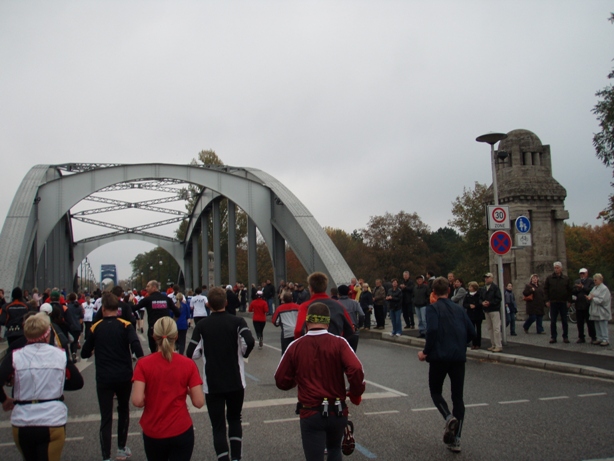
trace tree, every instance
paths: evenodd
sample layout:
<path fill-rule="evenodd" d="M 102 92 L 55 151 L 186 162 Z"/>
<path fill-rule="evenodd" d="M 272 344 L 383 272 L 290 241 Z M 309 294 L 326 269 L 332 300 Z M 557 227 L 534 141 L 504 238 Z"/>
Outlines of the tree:
<path fill-rule="evenodd" d="M 428 246 L 430 251 L 432 264 L 438 268 L 440 274 L 444 275 L 454 270 L 458 265 L 462 258 L 460 248 L 463 240 L 460 234 L 450 227 L 443 227 L 432 233 L 424 235 L 424 239 Z"/>
<path fill-rule="evenodd" d="M 593 144 L 595 148 L 596 155 L 607 167 L 611 167 L 614 163 L 614 86 L 610 83 L 608 86 L 596 92 L 596 96 L 600 99 L 592 110 L 597 117 L 601 131 L 593 135 Z M 600 213 L 599 217 L 610 223 L 614 222 L 614 196 L 610 194 L 607 208 Z M 608 74 L 608 79 L 614 79 L 614 70 Z M 610 22 L 614 23 L 614 13 L 611 13 Z M 614 187 L 614 182 L 610 184 Z"/>
<path fill-rule="evenodd" d="M 565 235 L 567 255 L 568 273 L 572 276 L 578 273 L 579 269 L 584 267 L 588 269 L 590 274 L 601 273 L 609 287 L 614 279 L 614 224 L 607 223 L 599 226 L 592 226 L 585 224 L 581 226 L 571 225 L 565 225 Z"/>
<path fill-rule="evenodd" d="M 403 270 L 409 270 L 411 274 L 422 273 L 426 270 L 431 268 L 430 251 L 424 239 L 430 232 L 428 227 L 417 214 L 401 211 L 395 215 L 386 212 L 383 216 L 371 217 L 366 227 L 361 233 L 363 242 L 368 248 L 367 254 L 371 257 L 369 282 L 373 283 L 375 278 L 383 278 L 387 280 L 401 277 Z"/>
<path fill-rule="evenodd" d="M 368 248 L 363 242 L 362 238 L 358 230 L 354 230 L 351 235 L 341 229 L 327 227 L 323 228 L 344 259 L 352 271 L 357 277 L 361 277 L 369 281 L 375 280 L 372 272 L 374 261 L 373 257 Z M 350 283 L 349 279 L 346 283 Z"/>
<path fill-rule="evenodd" d="M 476 182 L 473 189 L 463 188 L 463 194 L 453 202 L 452 213 L 454 218 L 447 223 L 454 228 L 458 229 L 462 237 L 459 247 L 461 258 L 454 270 L 455 274 L 466 281 L 482 279 L 482 275 L 488 271 L 488 254 L 489 242 L 488 231 L 484 223 L 485 215 L 484 208 L 486 201 L 487 189 L 486 185 Z"/>
<path fill-rule="evenodd" d="M 175 283 L 180 283 L 179 277 L 180 273 L 179 265 L 169 253 L 160 247 L 156 247 L 148 252 L 139 254 L 131 261 L 132 271 L 132 277 L 135 281 L 134 286 L 140 289 L 144 288 L 149 280 L 158 280 L 161 284 L 161 289 L 163 289 L 169 281 Z"/>

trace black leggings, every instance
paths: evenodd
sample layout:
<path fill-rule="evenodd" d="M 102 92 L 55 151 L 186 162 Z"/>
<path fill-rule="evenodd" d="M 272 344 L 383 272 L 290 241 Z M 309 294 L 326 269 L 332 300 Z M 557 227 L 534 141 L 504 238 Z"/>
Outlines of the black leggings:
<path fill-rule="evenodd" d="M 126 444 L 129 426 L 129 402 L 132 386 L 132 382 L 128 382 L 112 383 L 97 383 L 97 393 L 101 416 L 101 422 L 99 435 L 103 459 L 109 459 L 111 450 L 112 427 L 113 411 L 113 396 L 117 395 L 118 425 L 118 448 L 124 448 Z"/>
<path fill-rule="evenodd" d="M 60 461 L 66 433 L 65 426 L 55 427 L 46 427 L 42 426 L 30 427 L 19 427 L 13 426 L 13 438 L 18 449 L 23 456 L 24 461 Z"/>
<path fill-rule="evenodd" d="M 347 416 L 337 416 L 331 413 L 327 418 L 318 413 L 312 416 L 300 419 L 300 426 L 303 450 L 307 461 L 323 461 L 325 448 L 327 449 L 327 461 L 341 461 L 342 457 L 341 448 L 341 443 L 347 422 Z"/>
<path fill-rule="evenodd" d="M 184 355 L 184 353 L 186 341 L 187 331 L 189 330 L 185 329 L 187 330 L 178 330 L 178 338 L 176 342 L 176 349 L 179 354 Z"/>
<path fill-rule="evenodd" d="M 192 455 L 194 443 L 194 430 L 192 425 L 188 430 L 181 434 L 173 437 L 165 438 L 153 438 L 143 434 L 144 447 L 147 460 L 150 461 L 189 461 Z"/>
<path fill-rule="evenodd" d="M 254 319 L 253 323 L 254 329 L 256 333 L 256 336 L 258 339 L 263 337 L 263 331 L 265 327 L 266 323 L 265 321 L 255 321 Z"/>
<path fill-rule="evenodd" d="M 447 419 L 450 413 L 447 403 L 442 394 L 443 385 L 446 375 L 450 377 L 451 399 L 452 397 L 453 408 L 452 415 L 460 422 L 456 436 L 460 438 L 460 431 L 462 427 L 465 411 L 463 396 L 465 368 L 465 362 L 430 362 L 429 373 L 429 387 L 432 399 L 435 405 L 443 417 Z"/>
<path fill-rule="evenodd" d="M 236 460 L 241 459 L 242 447 L 242 437 L 241 414 L 244 397 L 244 388 L 236 391 L 222 393 L 206 394 L 206 403 L 212 427 L 214 443 L 214 447 L 216 452 L 218 461 Z M 228 456 L 229 450 L 226 434 L 225 408 L 228 422 L 228 438 L 230 441 L 230 452 L 231 458 Z"/>

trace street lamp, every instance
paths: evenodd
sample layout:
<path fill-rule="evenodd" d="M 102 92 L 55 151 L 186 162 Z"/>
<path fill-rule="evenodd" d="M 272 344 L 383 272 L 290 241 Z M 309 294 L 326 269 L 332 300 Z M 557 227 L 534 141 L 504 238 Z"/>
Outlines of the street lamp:
<path fill-rule="evenodd" d="M 158 274 L 158 280 L 160 283 L 161 285 L 161 268 L 163 264 L 163 261 L 161 260 L 159 261 Z"/>
<path fill-rule="evenodd" d="M 498 195 L 498 188 L 496 170 L 496 162 L 494 144 L 508 137 L 506 133 L 491 133 L 493 132 L 478 136 L 475 141 L 490 144 L 491 150 L 491 160 L 493 184 L 494 205 L 499 206 Z M 500 312 L 502 329 L 502 341 L 503 345 L 507 345 L 507 334 L 505 326 L 505 306 L 503 288 L 503 268 L 502 255 L 497 255 L 498 277 L 499 287 L 502 301 L 500 307 Z"/>

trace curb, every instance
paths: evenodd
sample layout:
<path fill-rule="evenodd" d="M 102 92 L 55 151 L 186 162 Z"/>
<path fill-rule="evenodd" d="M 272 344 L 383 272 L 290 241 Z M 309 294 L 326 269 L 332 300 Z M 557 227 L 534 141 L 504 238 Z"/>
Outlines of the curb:
<path fill-rule="evenodd" d="M 470 358 L 515 365 L 569 374 L 596 377 L 605 379 L 614 380 L 614 371 L 607 370 L 595 367 L 547 360 L 510 354 L 500 353 L 494 353 L 483 350 L 468 350 L 466 355 Z M 423 347 L 425 343 L 425 339 L 408 336 L 391 337 L 388 332 L 370 332 L 361 331 L 359 336 L 370 339 L 376 339 L 418 347 Z"/>

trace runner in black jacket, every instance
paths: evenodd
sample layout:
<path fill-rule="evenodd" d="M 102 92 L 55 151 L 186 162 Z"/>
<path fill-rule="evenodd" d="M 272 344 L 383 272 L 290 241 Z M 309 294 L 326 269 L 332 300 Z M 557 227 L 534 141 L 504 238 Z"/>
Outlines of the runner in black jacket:
<path fill-rule="evenodd" d="M 243 359 L 248 357 L 254 347 L 255 341 L 244 319 L 230 314 L 225 311 L 227 301 L 225 289 L 216 286 L 209 291 L 208 300 L 211 314 L 200 321 L 195 328 L 185 356 L 189 358 L 193 357 L 197 345 L 202 342 L 202 353 L 205 363 L 203 369 L 203 389 L 206 395 L 206 403 L 213 430 L 214 446 L 219 461 L 237 460 L 241 458 L 242 440 L 241 414 L 244 397 L 245 379 Z M 228 437 L 230 441 L 230 458 L 224 417 L 225 409 L 228 426 Z"/>
<path fill-rule="evenodd" d="M 171 312 L 177 319 L 181 315 L 180 310 L 176 307 L 171 299 L 159 292 L 159 283 L 154 280 L 150 280 L 146 286 L 148 295 L 139 302 L 135 309 L 138 310 L 143 308 L 147 310 L 148 330 L 147 334 L 149 346 L 151 353 L 157 352 L 157 345 L 153 337 L 153 328 L 156 321 L 160 318 L 167 316 L 171 316 Z"/>

